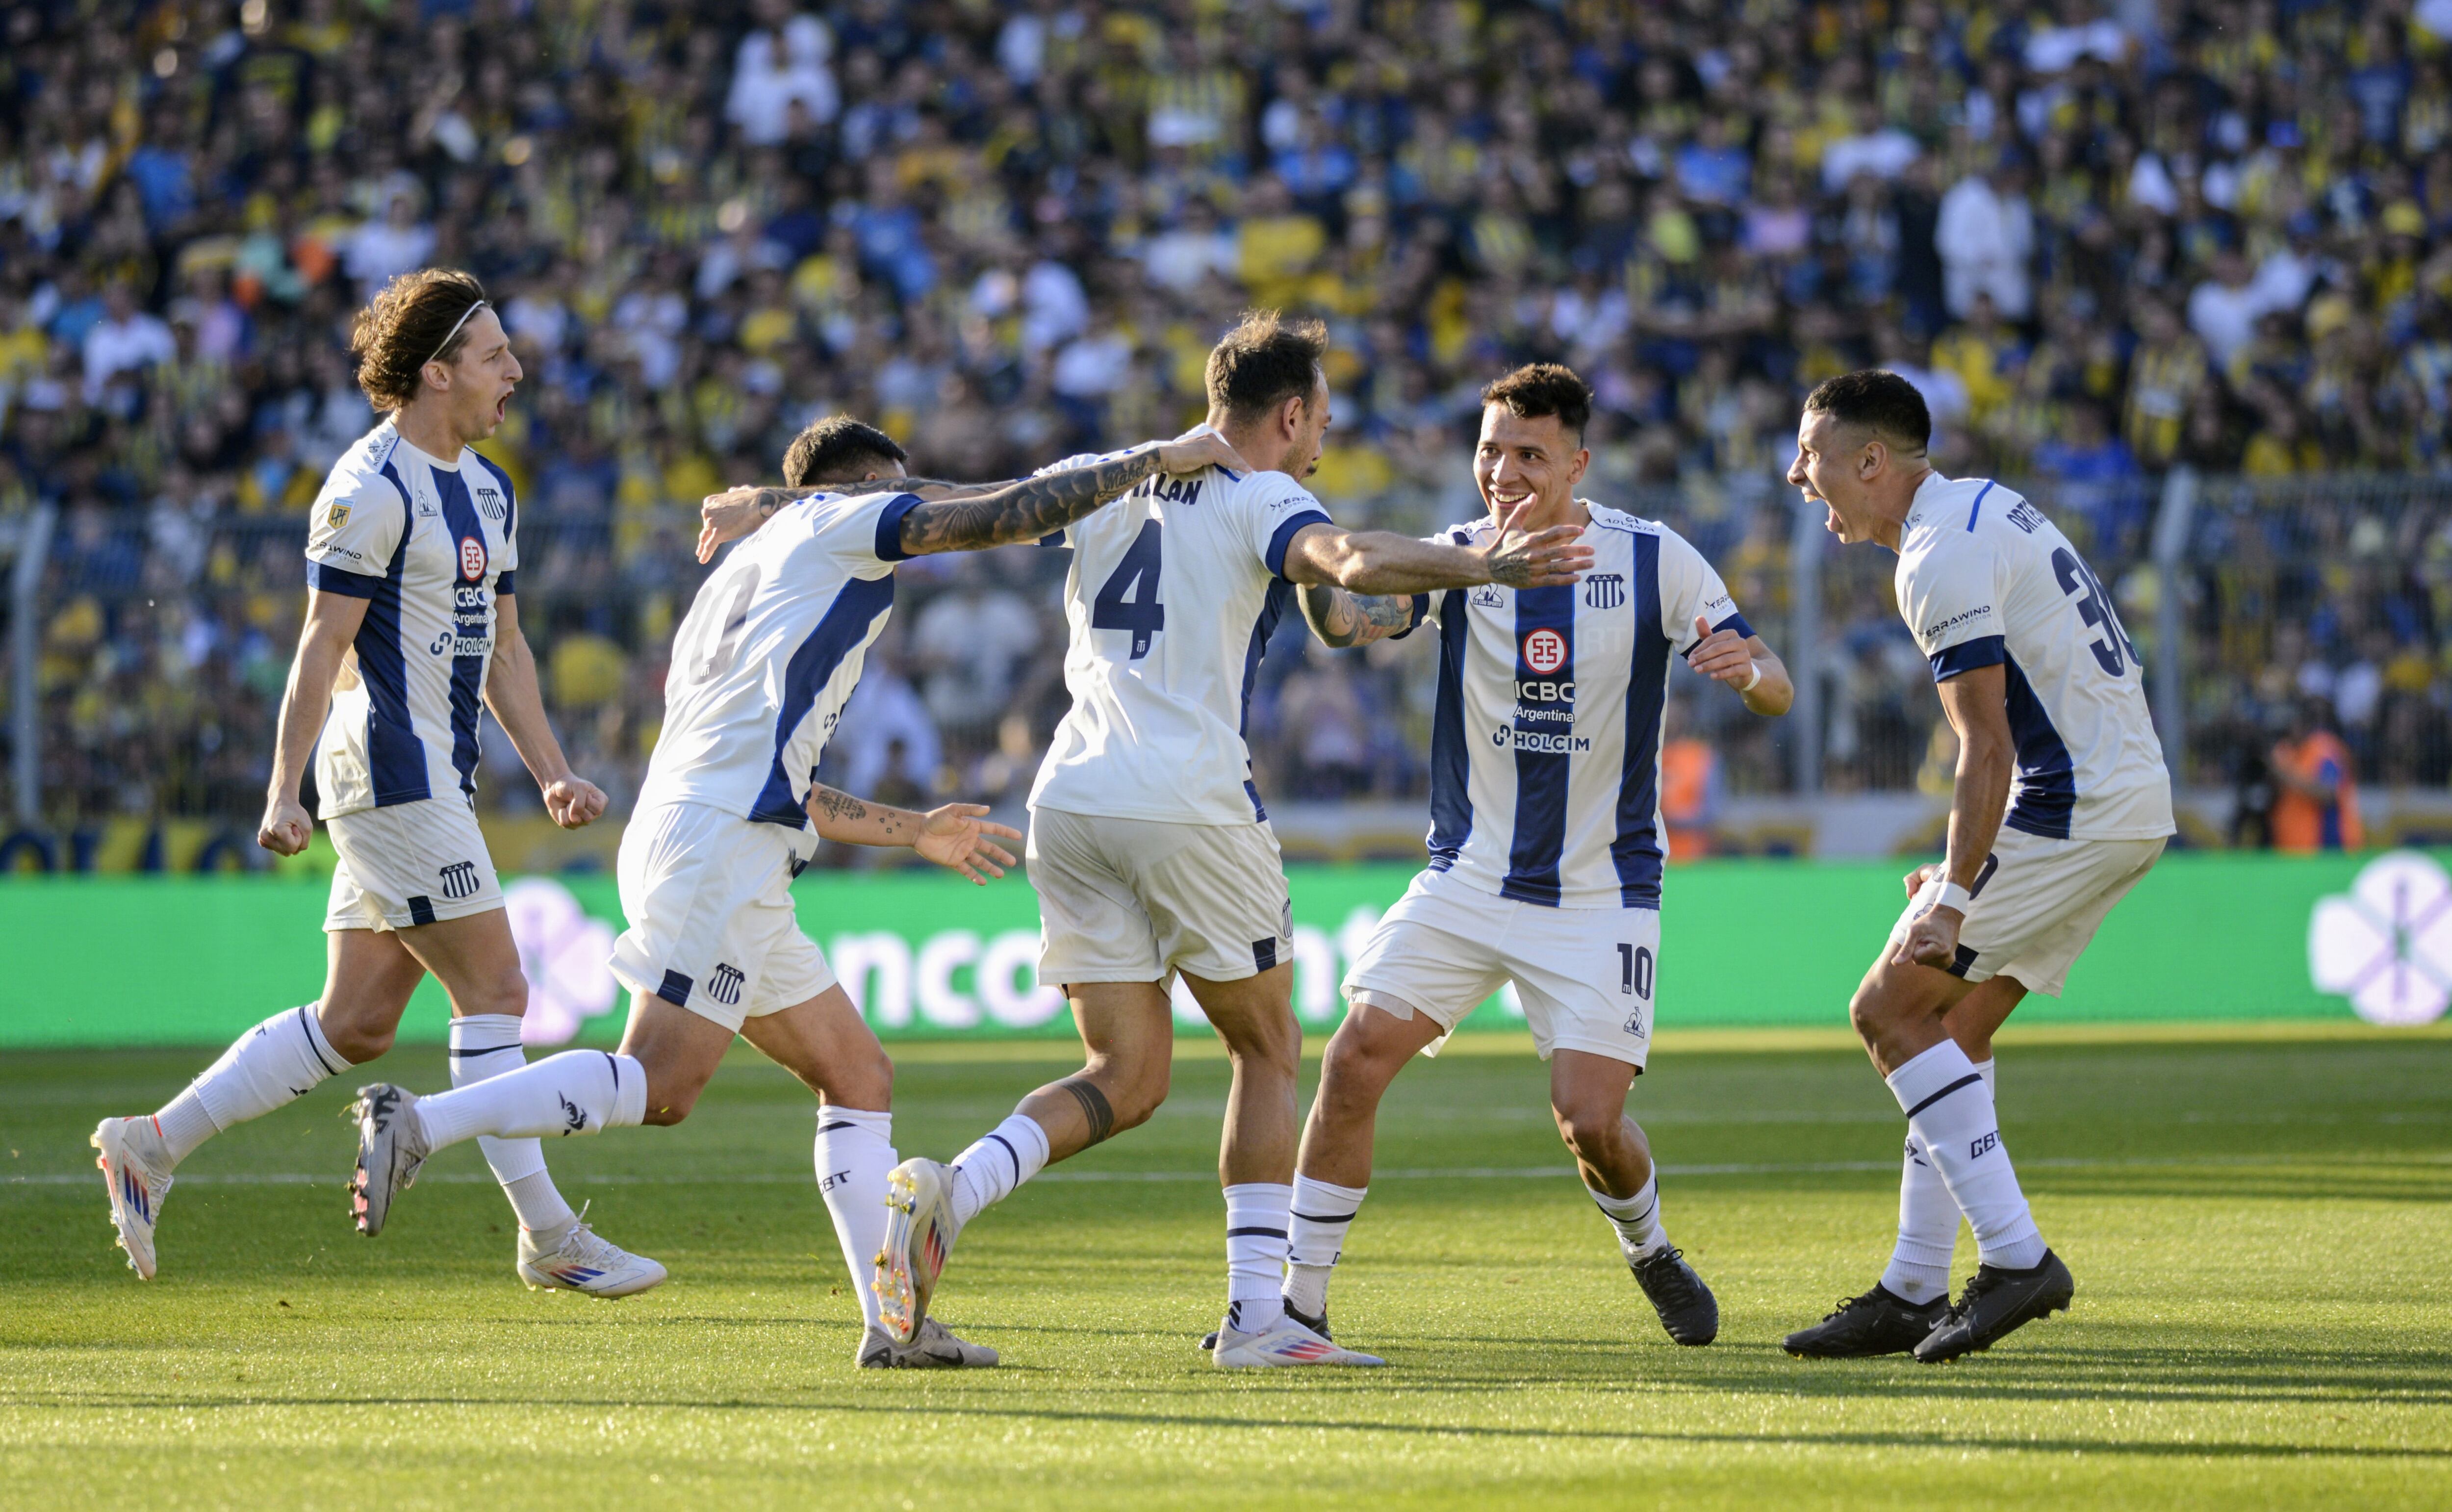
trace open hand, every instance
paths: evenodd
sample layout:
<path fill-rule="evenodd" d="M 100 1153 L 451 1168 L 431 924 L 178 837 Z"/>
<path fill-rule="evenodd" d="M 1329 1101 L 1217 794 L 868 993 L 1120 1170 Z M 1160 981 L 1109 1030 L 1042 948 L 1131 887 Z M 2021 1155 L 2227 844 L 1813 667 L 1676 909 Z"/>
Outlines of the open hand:
<path fill-rule="evenodd" d="M 1699 640 L 1688 656 L 1689 664 L 1695 671 L 1734 687 L 1741 687 L 1755 676 L 1755 665 L 1746 639 L 1733 628 L 1712 631 L 1704 616 L 1697 616 L 1693 622 Z"/>
<path fill-rule="evenodd" d="M 1182 476 L 1218 467 L 1237 475 L 1255 470 L 1220 433 L 1204 425 L 1172 441 L 1157 444 L 1157 449 L 1160 470 L 1171 476 Z"/>
<path fill-rule="evenodd" d="M 1562 524 L 1530 535 L 1516 528 L 1520 520 L 1534 501 L 1529 496 L 1501 518 L 1490 545 L 1481 551 L 1490 569 L 1492 582 L 1517 588 L 1571 584 L 1592 564 L 1592 548 L 1580 543 L 1583 527 Z"/>
<path fill-rule="evenodd" d="M 696 556 L 702 564 L 710 562 L 720 545 L 749 535 L 773 512 L 771 508 L 761 508 L 761 495 L 770 491 L 758 486 L 741 486 L 705 497 L 702 503 L 702 529 L 697 542 Z"/>
<path fill-rule="evenodd" d="M 306 847 L 312 829 L 311 819 L 296 799 L 277 797 L 269 799 L 257 834 L 257 842 L 261 847 L 284 857 L 298 855 Z"/>
<path fill-rule="evenodd" d="M 989 875 L 1000 879 L 1017 862 L 1014 856 L 987 837 L 993 836 L 1018 842 L 1023 838 L 1018 830 L 980 818 L 991 811 L 986 805 L 950 804 L 924 813 L 920 833 L 912 847 L 926 860 L 964 875 L 983 886 Z"/>
<path fill-rule="evenodd" d="M 607 805 L 606 795 L 593 784 L 573 775 L 545 786 L 542 792 L 548 816 L 560 826 L 569 830 L 582 827 L 603 815 Z"/>

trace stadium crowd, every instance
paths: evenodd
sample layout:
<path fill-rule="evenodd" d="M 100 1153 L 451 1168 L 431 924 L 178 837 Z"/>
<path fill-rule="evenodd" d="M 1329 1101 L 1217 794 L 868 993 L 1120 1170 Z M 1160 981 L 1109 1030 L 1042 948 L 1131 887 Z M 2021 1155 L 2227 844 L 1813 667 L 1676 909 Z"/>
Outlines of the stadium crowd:
<path fill-rule="evenodd" d="M 726 482 L 762 478 L 806 419 L 848 408 L 905 439 L 922 474 L 982 477 L 1180 428 L 1201 411 L 1201 357 L 1240 308 L 1282 304 L 1330 319 L 1336 427 L 1313 486 L 1343 520 L 1425 529 L 1474 510 L 1467 465 L 1478 385 L 1521 359 L 1566 359 L 1597 388 L 1595 494 L 1672 519 L 1776 639 L 1789 601 L 1792 492 L 1775 485 L 1806 386 L 1874 362 L 1908 374 L 1933 405 L 1940 466 L 2028 480 L 2133 607 L 2156 477 L 2175 465 L 2251 478 L 2452 471 L 2452 5 L 2443 0 L 2088 0 L 1944 7 L 1931 1 L 1017 0 L 670 6 L 616 0 L 109 0 L 8 8 L 0 39 L 0 531 L 57 505 L 39 669 L 49 817 L 258 812 L 276 702 L 302 607 L 300 525 L 328 463 L 372 422 L 345 351 L 350 312 L 394 272 L 439 262 L 486 280 L 528 373 L 493 453 L 522 489 L 522 611 L 574 763 L 625 804 L 657 731 L 665 644 L 699 578 L 688 549 L 697 498 Z M 2319 528 L 2339 566 L 2285 562 L 2283 512 L 2230 514 L 2223 549 L 2194 604 L 2203 717 L 2182 780 L 2228 783 L 2302 700 L 2318 700 L 2384 781 L 2445 781 L 2452 517 L 2442 490 L 2375 530 Z M 843 727 L 831 780 L 890 799 L 930 789 L 1018 798 L 1063 702 L 1058 554 L 1015 550 L 934 570 L 922 562 Z M 1329 654 L 1288 627 L 1252 714 L 1263 786 L 1291 797 L 1418 792 L 1430 661 L 1407 645 Z M 1908 787 L 1935 761 L 1930 685 L 1889 607 L 1887 560 L 1832 573 L 1825 601 L 1830 786 Z M 1774 789 L 1788 775 L 1768 732 L 1695 701 L 1729 786 Z M 497 737 L 484 802 L 534 804 Z"/>

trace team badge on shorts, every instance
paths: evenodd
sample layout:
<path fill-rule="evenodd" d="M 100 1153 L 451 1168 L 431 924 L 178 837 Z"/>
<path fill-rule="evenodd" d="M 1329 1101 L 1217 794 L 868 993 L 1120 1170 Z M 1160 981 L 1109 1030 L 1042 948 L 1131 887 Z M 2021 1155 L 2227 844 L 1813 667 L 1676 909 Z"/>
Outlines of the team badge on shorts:
<path fill-rule="evenodd" d="M 715 968 L 706 985 L 707 995 L 716 1002 L 728 1006 L 738 1005 L 744 977 L 743 971 L 734 965 L 720 963 Z"/>
<path fill-rule="evenodd" d="M 480 887 L 474 862 L 463 861 L 445 865 L 438 870 L 443 891 L 446 898 L 454 900 L 464 899 L 474 895 Z"/>

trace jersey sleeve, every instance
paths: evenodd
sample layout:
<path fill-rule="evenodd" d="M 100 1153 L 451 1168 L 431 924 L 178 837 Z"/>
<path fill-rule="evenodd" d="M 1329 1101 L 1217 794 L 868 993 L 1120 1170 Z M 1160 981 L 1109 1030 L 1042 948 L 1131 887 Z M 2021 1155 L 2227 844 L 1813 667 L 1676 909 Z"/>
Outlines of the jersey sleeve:
<path fill-rule="evenodd" d="M 2003 664 L 2007 657 L 1994 561 L 1978 535 L 1952 531 L 1904 564 L 1900 577 L 1901 608 L 1920 649 L 1927 655 L 1936 683 L 1980 667 Z"/>
<path fill-rule="evenodd" d="M 1292 478 L 1276 473 L 1253 473 L 1230 486 L 1234 525 L 1272 576 L 1283 579 L 1285 556 L 1294 536 L 1308 526 L 1335 524 L 1315 497 Z"/>
<path fill-rule="evenodd" d="M 337 478 L 316 501 L 306 551 L 307 584 L 312 589 L 371 599 L 387 576 L 390 561 L 399 547 L 406 523 L 405 504 L 398 488 L 377 472 L 346 482 Z"/>
<path fill-rule="evenodd" d="M 900 546 L 900 531 L 904 518 L 922 502 L 918 494 L 905 492 L 879 492 L 835 503 L 836 516 L 822 527 L 835 555 L 853 576 L 875 580 L 891 572 L 894 565 L 914 555 Z"/>
<path fill-rule="evenodd" d="M 1690 654 L 1702 638 L 1694 631 L 1694 622 L 1701 617 L 1714 633 L 1728 628 L 1746 638 L 1755 633 L 1735 605 L 1720 576 L 1706 558 L 1680 535 L 1664 530 L 1660 536 L 1659 577 L 1663 632 L 1680 656 Z"/>

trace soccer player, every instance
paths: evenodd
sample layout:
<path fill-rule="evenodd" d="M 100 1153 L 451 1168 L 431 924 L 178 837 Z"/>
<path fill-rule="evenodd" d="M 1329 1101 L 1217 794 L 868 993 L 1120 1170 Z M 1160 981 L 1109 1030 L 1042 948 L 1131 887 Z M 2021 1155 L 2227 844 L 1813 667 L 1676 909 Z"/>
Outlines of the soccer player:
<path fill-rule="evenodd" d="M 1995 1112 L 1992 1035 L 2029 989 L 2053 996 L 2109 910 L 2155 864 L 2174 827 L 2167 772 L 2143 693 L 2141 661 L 2102 584 L 2062 533 L 2030 502 L 1987 479 L 1946 479 L 1927 463 L 1930 418 L 1915 388 L 1890 372 L 1864 371 L 1827 380 L 1807 397 L 1790 480 L 1829 509 L 1828 528 L 1847 544 L 1873 541 L 1899 553 L 1895 593 L 1908 627 L 1930 662 L 1944 709 L 1960 741 L 1945 862 L 1908 874 L 1908 905 L 1850 1001 L 1851 1020 L 1908 1119 L 1897 1248 L 1877 1285 L 1784 1342 L 1799 1357 L 1858 1357 L 1910 1351 L 1925 1363 L 1951 1361 L 2071 1303 L 2074 1279 L 2040 1235 L 2001 1139 Z M 1947 1273 L 1961 1213 L 1974 1231 L 1980 1265 L 1951 1304 Z"/>
<path fill-rule="evenodd" d="M 490 706 L 542 788 L 546 811 L 563 827 L 582 827 L 603 812 L 604 794 L 572 773 L 543 709 L 533 658 L 520 629 L 515 591 L 517 504 L 508 477 L 470 447 L 499 427 L 523 370 L 479 282 L 465 272 L 431 269 L 396 277 L 356 318 L 359 384 L 386 419 L 337 461 L 313 507 L 306 550 L 309 605 L 284 698 L 260 846 L 283 856 L 302 852 L 312 831 L 300 791 L 311 752 L 322 817 L 338 855 L 329 899 L 327 982 L 317 1003 L 283 1010 L 248 1031 L 178 1096 L 151 1116 L 104 1120 L 93 1135 L 120 1243 L 140 1278 L 156 1274 L 155 1226 L 176 1165 L 212 1134 L 266 1114 L 389 1048 L 412 990 L 430 970 L 450 995 L 449 1048 L 454 1084 L 474 1083 L 524 1064 L 519 1027 L 528 995 L 495 870 L 471 806 L 479 755 L 479 702 Z M 664 1267 L 596 1237 L 555 1190 L 535 1139 L 486 1142 L 483 1151 L 519 1218 L 517 1271 L 529 1284 L 620 1297 L 662 1282 Z"/>
<path fill-rule="evenodd" d="M 1581 527 L 1594 554 L 1580 582 L 1525 588 L 1486 587 L 1389 603 L 1318 586 L 1305 588 L 1305 614 L 1329 646 L 1361 645 L 1431 619 L 1440 631 L 1428 865 L 1371 936 L 1343 985 L 1352 1007 L 1328 1045 L 1295 1182 L 1285 1308 L 1324 1337 L 1328 1282 L 1370 1182 L 1376 1111 L 1390 1084 L 1417 1052 L 1434 1054 L 1458 1023 L 1505 981 L 1515 984 L 1539 1055 L 1551 1064 L 1551 1109 L 1591 1196 L 1614 1229 L 1622 1255 L 1675 1343 L 1702 1346 L 1717 1336 L 1716 1299 L 1665 1235 L 1651 1147 L 1625 1106 L 1653 1030 L 1665 839 L 1658 771 L 1671 657 L 1733 688 L 1753 713 L 1779 716 L 1793 700 L 1785 666 L 1743 618 L 1710 563 L 1671 528 L 1575 496 L 1587 468 L 1591 390 L 1567 368 L 1535 363 L 1485 388 L 1474 477 L 1489 516 L 1442 533 L 1460 547 L 1485 541 L 1519 513 L 1526 528 Z"/>
<path fill-rule="evenodd" d="M 1242 721 L 1260 655 L 1299 583 L 1394 595 L 1498 583 L 1519 587 L 1570 582 L 1592 556 L 1571 526 L 1527 535 L 1512 520 L 1470 545 L 1339 529 L 1297 481 L 1314 468 L 1330 418 L 1323 327 L 1262 310 L 1249 315 L 1214 348 L 1207 365 L 1208 428 L 1223 435 L 1256 471 L 1224 468 L 1142 485 L 1119 506 L 1050 537 L 1076 551 L 1064 594 L 1071 633 L 1065 678 L 1073 699 L 1033 787 L 1027 859 L 1043 923 L 1039 981 L 1063 985 L 1086 1049 L 1084 1069 L 1032 1092 L 1006 1120 L 947 1164 L 913 1159 L 894 1172 L 898 1203 L 877 1275 L 890 1328 L 923 1318 L 945 1257 L 963 1225 L 1043 1168 L 1147 1120 L 1167 1095 L 1174 1033 L 1167 983 L 1177 972 L 1224 1042 L 1233 1069 L 1219 1164 L 1227 1211 L 1228 1308 L 1214 1360 L 1224 1368 L 1381 1362 L 1338 1347 L 1281 1312 L 1280 1291 L 1295 1151 L 1298 1027 L 1291 1010 L 1291 910 L 1278 850 L 1251 776 Z"/>
<path fill-rule="evenodd" d="M 982 821 L 983 806 L 952 804 L 924 814 L 870 805 L 813 782 L 822 747 L 892 607 L 895 564 L 915 555 L 1038 540 L 1156 475 L 1196 472 L 1238 460 L 1218 437 L 1203 436 L 981 491 L 929 484 L 923 489 L 962 495 L 927 501 L 901 483 L 901 449 L 872 428 L 838 418 L 792 448 L 807 498 L 783 489 L 750 490 L 752 534 L 707 578 L 674 638 L 662 730 L 622 846 L 617 871 L 627 928 L 614 945 L 613 972 L 635 996 L 620 1051 L 568 1051 L 496 1080 L 424 1098 L 388 1084 L 361 1088 L 358 1200 L 362 1231 L 379 1234 L 393 1201 L 432 1152 L 470 1137 L 590 1134 L 607 1126 L 682 1123 L 737 1035 L 801 1078 L 820 1098 L 815 1170 L 861 1302 L 865 1330 L 856 1359 L 869 1367 L 994 1365 L 996 1352 L 964 1343 L 932 1318 L 888 1337 L 865 1280 L 884 1237 L 890 1146 L 890 1062 L 797 920 L 788 885 L 821 839 L 907 847 L 980 884 L 1014 862 L 992 839 L 1020 834 Z"/>

